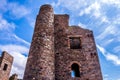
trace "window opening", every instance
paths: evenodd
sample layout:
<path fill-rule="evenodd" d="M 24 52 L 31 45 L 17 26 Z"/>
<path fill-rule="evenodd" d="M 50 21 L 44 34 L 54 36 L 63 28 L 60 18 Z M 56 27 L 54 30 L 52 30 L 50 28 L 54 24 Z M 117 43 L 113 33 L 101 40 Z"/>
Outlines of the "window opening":
<path fill-rule="evenodd" d="M 8 66 L 7 64 L 4 64 L 3 70 L 6 71 Z"/>
<path fill-rule="evenodd" d="M 70 48 L 73 49 L 81 49 L 81 42 L 80 37 L 71 37 L 69 38 L 70 40 Z"/>

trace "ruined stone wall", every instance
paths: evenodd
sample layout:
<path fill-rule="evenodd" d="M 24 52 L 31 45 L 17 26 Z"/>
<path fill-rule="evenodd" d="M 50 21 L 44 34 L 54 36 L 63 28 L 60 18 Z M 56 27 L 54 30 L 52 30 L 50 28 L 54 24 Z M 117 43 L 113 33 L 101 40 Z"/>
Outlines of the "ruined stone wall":
<path fill-rule="evenodd" d="M 83 29 L 79 27 L 73 26 L 75 27 L 69 27 L 68 30 L 69 28 L 68 32 L 69 30 L 68 35 L 68 37 L 80 37 L 81 43 L 81 49 L 70 49 L 70 46 L 68 50 L 69 52 L 70 50 L 70 55 L 73 59 L 74 57 L 73 62 L 73 63 L 75 62 L 79 64 L 80 68 L 79 67 L 80 73 L 80 77 L 75 77 L 81 80 L 102 80 L 102 76 L 100 68 L 100 65 L 98 59 L 96 48 L 94 40 L 94 35 L 93 37 L 92 31 L 84 29 Z M 72 59 L 68 59 L 68 61 L 70 60 Z M 78 56 L 78 60 L 77 58 Z"/>
<path fill-rule="evenodd" d="M 83 44 L 83 48 L 84 54 L 86 58 L 86 62 L 88 63 L 87 67 L 88 65 L 87 72 L 88 73 L 86 73 L 88 77 L 89 80 L 103 80 L 102 77 L 102 75 L 99 62 L 97 51 L 96 46 L 94 39 L 94 36 L 92 31 L 87 31 L 84 36 L 83 42 L 82 42 Z"/>
<path fill-rule="evenodd" d="M 67 58 L 66 59 L 63 57 L 68 55 L 64 53 L 67 53 L 65 52 L 68 44 L 67 41 L 68 43 L 67 38 L 67 31 L 66 31 L 68 27 L 69 20 L 69 16 L 67 15 L 55 15 L 54 20 L 54 24 L 55 38 L 55 80 L 63 80 L 65 76 L 65 66 L 67 65 L 66 62 L 64 62 Z"/>
<path fill-rule="evenodd" d="M 0 80 L 9 80 L 9 76 L 11 69 L 13 61 L 13 57 L 6 52 L 4 51 L 2 54 L 0 66 Z"/>
<path fill-rule="evenodd" d="M 58 33 L 55 34 L 55 44 L 56 42 L 55 47 L 56 45 L 55 50 L 55 76 L 56 74 L 55 79 L 58 80 L 74 80 L 72 79 L 81 80 L 102 80 L 102 76 L 100 68 L 100 66 L 97 53 L 95 44 L 94 39 L 94 37 L 92 31 L 85 29 L 80 28 L 79 26 L 75 26 L 69 27 L 66 28 L 66 25 L 60 25 L 65 23 L 65 19 L 61 20 L 56 19 L 56 15 L 55 17 L 55 28 L 56 26 L 55 31 L 57 32 L 58 30 Z M 70 46 L 70 37 L 79 37 L 81 42 L 81 49 L 71 49 Z M 71 71 L 71 65 L 75 63 L 79 65 L 80 75 L 80 77 L 76 77 L 72 78 L 71 73 L 72 69 Z M 61 30 L 61 27 L 64 27 L 63 30 Z M 64 31 L 60 33 L 62 34 L 60 34 L 59 31 Z M 60 24 L 58 24 L 56 25 L 56 22 Z M 64 29 L 65 27 L 66 29 Z"/>
<path fill-rule="evenodd" d="M 82 28 L 78 26 L 69 26 L 69 16 L 65 14 L 63 15 L 54 15 L 52 7 L 49 5 L 43 5 L 41 8 L 36 20 L 36 23 L 32 41 L 29 54 L 25 72 L 24 76 L 24 80 L 102 80 L 102 76 L 98 57 L 95 43 L 94 38 L 92 31 L 85 29 Z M 73 77 L 72 78 L 71 73 L 74 69 L 73 68 L 73 64 L 77 65 L 79 76 L 77 73 L 77 76 Z M 77 45 L 78 49 L 73 49 L 71 48 L 75 46 L 70 46 L 76 41 L 75 45 Z"/>
<path fill-rule="evenodd" d="M 53 26 L 54 19 L 53 8 L 49 5 L 43 5 L 40 9 L 40 11 L 37 17 L 35 28 L 31 45 L 28 59 L 26 68 L 24 76 L 24 80 L 54 80 L 54 74 L 55 76 L 54 70 L 55 66 L 54 68 L 54 58 L 55 60 L 54 53 L 54 24 Z"/>

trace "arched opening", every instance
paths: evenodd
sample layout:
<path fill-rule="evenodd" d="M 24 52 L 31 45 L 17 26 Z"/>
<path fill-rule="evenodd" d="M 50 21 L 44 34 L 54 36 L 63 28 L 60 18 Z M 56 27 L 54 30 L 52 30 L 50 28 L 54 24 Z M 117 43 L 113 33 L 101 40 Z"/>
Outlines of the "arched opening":
<path fill-rule="evenodd" d="M 71 66 L 71 71 L 72 69 L 71 74 L 71 76 L 74 77 L 80 77 L 79 65 L 75 63 L 74 62 Z"/>

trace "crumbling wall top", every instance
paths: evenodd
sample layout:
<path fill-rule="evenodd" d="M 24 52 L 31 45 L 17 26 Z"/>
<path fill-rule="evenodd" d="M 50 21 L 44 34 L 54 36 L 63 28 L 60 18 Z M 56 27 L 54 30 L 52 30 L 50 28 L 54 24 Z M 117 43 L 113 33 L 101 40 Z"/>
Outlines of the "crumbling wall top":
<path fill-rule="evenodd" d="M 2 52 L 1 60 L 5 59 L 6 60 L 7 60 L 12 63 L 13 61 L 13 57 L 5 51 Z"/>
<path fill-rule="evenodd" d="M 43 13 L 47 11 L 48 12 L 53 12 L 53 9 L 51 5 L 47 4 L 43 5 L 40 7 L 39 15 L 41 13 Z"/>
<path fill-rule="evenodd" d="M 91 30 L 80 27 L 82 26 L 73 25 L 71 26 L 69 26 L 69 28 L 76 29 L 78 29 L 86 31 L 91 31 Z"/>

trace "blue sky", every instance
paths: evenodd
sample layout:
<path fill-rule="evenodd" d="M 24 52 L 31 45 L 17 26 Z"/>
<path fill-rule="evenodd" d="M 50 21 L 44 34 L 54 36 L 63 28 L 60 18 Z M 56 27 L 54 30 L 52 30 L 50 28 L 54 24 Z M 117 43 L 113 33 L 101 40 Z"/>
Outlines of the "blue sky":
<path fill-rule="evenodd" d="M 56 14 L 69 14 L 70 16 L 69 24 L 72 25 L 78 25 L 84 28 L 88 29 L 93 30 L 96 42 L 96 46 L 97 46 L 100 63 L 103 76 L 104 80 L 120 80 L 120 52 L 120 30 L 120 0 L 0 0 L 0 49 L 0 53 L 5 50 L 9 52 L 13 57 L 14 55 L 14 62 L 12 68 L 11 74 L 16 73 L 19 75 L 19 78 L 22 78 L 23 75 L 29 49 L 31 41 L 34 28 L 34 26 L 37 14 L 41 5 L 49 3 L 53 6 L 55 15 Z"/>

